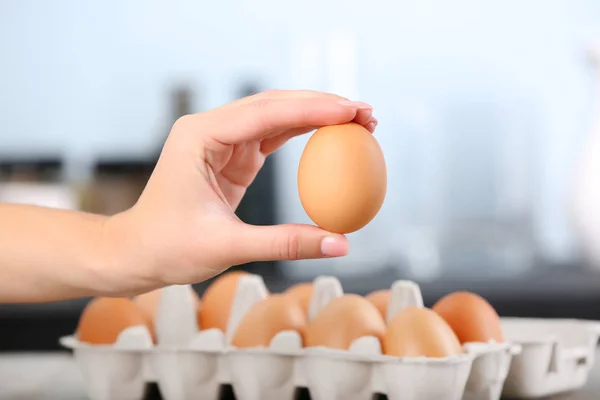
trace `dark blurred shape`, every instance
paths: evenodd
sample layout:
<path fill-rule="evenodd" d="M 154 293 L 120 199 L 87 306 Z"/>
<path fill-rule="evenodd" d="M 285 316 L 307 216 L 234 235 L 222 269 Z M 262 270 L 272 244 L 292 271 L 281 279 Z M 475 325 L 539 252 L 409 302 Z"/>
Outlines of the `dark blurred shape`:
<path fill-rule="evenodd" d="M 0 305 L 0 351 L 5 352 L 24 351 L 22 352 L 68 351 L 57 343 L 60 337 L 73 334 L 76 328 L 80 315 L 89 299 L 78 299 L 68 301 L 44 304 L 6 304 Z"/>
<path fill-rule="evenodd" d="M 188 114 L 192 112 L 193 92 L 188 86 L 182 85 L 175 88 L 172 93 L 173 115 L 173 122 L 180 117 Z"/>
<path fill-rule="evenodd" d="M 222 385 L 221 388 L 218 399 L 221 400 L 236 400 L 235 393 L 231 385 Z M 294 395 L 294 400 L 310 400 L 311 398 L 308 388 L 301 387 L 296 389 Z"/>
<path fill-rule="evenodd" d="M 295 389 L 294 400 L 310 400 L 311 398 L 308 388 L 303 387 L 299 387 Z"/>
<path fill-rule="evenodd" d="M 106 215 L 113 215 L 123 211 L 131 207 L 135 204 L 142 192 L 155 166 L 155 162 L 152 160 L 110 159 L 112 160 L 101 160 L 96 164 L 92 181 L 82 194 L 81 207 L 83 211 Z"/>
<path fill-rule="evenodd" d="M 61 181 L 63 170 L 63 163 L 60 157 L 21 158 L 9 159 L 3 156 L 0 160 L 0 182 L 34 182 L 55 183 Z"/>
<path fill-rule="evenodd" d="M 235 400 L 236 398 L 233 389 L 232 385 L 228 384 L 224 384 L 222 385 L 221 385 L 218 397 L 218 400 Z"/>
<path fill-rule="evenodd" d="M 254 94 L 258 94 L 261 90 L 260 89 L 260 85 L 256 82 L 250 81 L 246 81 L 240 85 L 238 92 L 238 98 L 242 98 L 254 95 Z"/>
<path fill-rule="evenodd" d="M 153 383 L 148 383 L 146 386 L 146 392 L 145 390 L 144 400 L 162 400 L 163 398 L 160 392 L 160 391 L 159 387 L 157 383 L 151 382 Z"/>
<path fill-rule="evenodd" d="M 167 121 L 167 125 L 163 128 L 164 132 L 159 136 L 155 151 L 152 157 L 155 163 L 158 160 L 163 148 L 165 142 L 170 132 L 172 126 L 181 116 L 192 114 L 193 112 L 194 94 L 189 85 L 184 84 L 180 84 L 173 87 L 170 92 L 170 100 L 171 116 Z"/>

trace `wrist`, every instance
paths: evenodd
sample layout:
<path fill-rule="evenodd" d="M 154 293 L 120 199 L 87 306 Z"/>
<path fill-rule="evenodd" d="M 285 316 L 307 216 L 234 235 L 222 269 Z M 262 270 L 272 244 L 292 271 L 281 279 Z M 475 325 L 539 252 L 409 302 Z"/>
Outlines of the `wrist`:
<path fill-rule="evenodd" d="M 97 289 L 106 295 L 123 296 L 130 296 L 154 289 L 161 285 L 154 277 L 151 266 L 147 265 L 141 252 L 143 239 L 140 232 L 134 208 L 118 214 L 106 218 L 102 226 L 102 240 L 103 254 L 101 258 L 102 262 L 91 266 L 103 277 L 98 281 L 101 286 Z"/>

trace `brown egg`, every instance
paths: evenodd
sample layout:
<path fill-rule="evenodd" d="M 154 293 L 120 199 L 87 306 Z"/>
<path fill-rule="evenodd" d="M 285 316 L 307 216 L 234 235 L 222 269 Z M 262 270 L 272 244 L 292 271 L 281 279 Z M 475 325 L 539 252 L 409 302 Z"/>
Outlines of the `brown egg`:
<path fill-rule="evenodd" d="M 466 292 L 456 292 L 451 294 L 447 295 L 436 302 L 432 309 L 442 317 L 452 328 L 458 337 L 461 343 L 472 342 L 486 342 L 493 340 L 499 343 L 504 341 L 499 316 L 493 307 L 483 298 L 477 294 Z"/>
<path fill-rule="evenodd" d="M 387 312 L 388 306 L 391 296 L 390 290 L 379 290 L 371 293 L 366 296 L 366 299 L 374 305 L 375 305 L 384 319 L 388 318 L 387 317 Z"/>
<path fill-rule="evenodd" d="M 323 308 L 309 324 L 306 333 L 305 347 L 322 346 L 335 349 L 347 350 L 356 339 L 365 336 L 374 336 L 380 339 L 384 336 L 386 327 L 384 320 L 375 306 L 360 295 L 348 294 L 333 300 Z"/>
<path fill-rule="evenodd" d="M 383 341 L 383 352 L 387 355 L 401 357 L 430 357 L 441 358 L 464 353 L 463 352 L 460 342 L 451 328 L 440 316 L 430 309 L 424 308 L 408 307 L 395 315 L 389 322 Z"/>
<path fill-rule="evenodd" d="M 156 290 L 139 295 L 133 298 L 133 300 L 147 316 L 149 318 L 153 320 L 155 316 L 160 300 L 162 292 L 162 289 L 158 289 Z"/>
<path fill-rule="evenodd" d="M 387 174 L 384 156 L 378 142 L 370 132 L 362 126 L 354 123 L 329 126 L 318 129 L 309 140 L 302 154 L 298 171 L 298 187 L 301 203 L 311 220 L 320 227 L 331 232 L 346 234 L 359 230 L 370 222 L 378 213 L 383 203 L 387 189 Z"/>
<path fill-rule="evenodd" d="M 287 289 L 284 294 L 292 296 L 297 299 L 300 303 L 305 313 L 308 314 L 313 293 L 313 283 L 300 283 L 295 285 L 294 285 Z"/>
<path fill-rule="evenodd" d="M 279 295 L 272 295 L 255 304 L 242 319 L 237 327 L 232 340 L 232 345 L 239 348 L 258 347 L 267 347 L 275 336 L 280 332 L 288 330 L 298 331 L 302 337 L 306 327 L 306 316 L 299 302 L 291 296 Z"/>
<path fill-rule="evenodd" d="M 107 345 L 114 344 L 122 331 L 130 327 L 137 326 L 144 326 L 148 328 L 151 334 L 153 334 L 152 324 L 150 320 L 142 310 L 131 300 L 127 298 L 114 298 L 98 297 L 90 301 L 86 306 L 80 317 L 76 333 L 78 340 L 85 343 L 100 345 Z"/>
<path fill-rule="evenodd" d="M 230 313 L 234 300 L 238 283 L 242 276 L 248 275 L 248 273 L 241 271 L 233 271 L 224 273 L 220 276 L 207 288 L 202 297 L 198 315 L 199 325 L 202 330 L 217 328 L 225 333 Z"/>

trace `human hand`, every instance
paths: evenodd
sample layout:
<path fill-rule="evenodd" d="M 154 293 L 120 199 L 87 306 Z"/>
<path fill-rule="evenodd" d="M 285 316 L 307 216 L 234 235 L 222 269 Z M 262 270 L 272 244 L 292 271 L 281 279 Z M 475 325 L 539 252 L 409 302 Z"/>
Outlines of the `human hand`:
<path fill-rule="evenodd" d="M 328 232 L 311 225 L 289 224 L 273 226 L 253 226 L 244 223 L 233 213 L 267 157 L 295 136 L 307 133 L 321 126 L 355 122 L 373 132 L 377 123 L 370 106 L 330 94 L 308 91 L 270 91 L 242 99 L 213 110 L 180 118 L 174 125 L 155 169 L 141 197 L 134 207 L 109 219 L 106 224 L 120 258 L 118 292 L 139 292 L 166 285 L 194 283 L 207 279 L 234 265 L 255 261 L 272 260 L 290 260 L 344 256 L 349 250 L 345 236 Z M 124 270 L 129 275 L 125 280 L 122 275 Z"/>

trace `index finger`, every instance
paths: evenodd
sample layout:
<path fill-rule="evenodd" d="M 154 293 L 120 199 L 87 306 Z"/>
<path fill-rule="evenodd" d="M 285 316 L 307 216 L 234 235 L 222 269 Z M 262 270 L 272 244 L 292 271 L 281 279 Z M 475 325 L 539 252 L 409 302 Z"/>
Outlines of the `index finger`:
<path fill-rule="evenodd" d="M 264 99 L 231 107 L 225 107 L 204 113 L 190 116 L 190 129 L 195 130 L 202 130 L 206 140 L 212 141 L 212 144 L 219 144 L 231 145 L 253 140 L 261 140 L 266 137 L 276 135 L 294 129 L 309 127 L 316 127 L 346 123 L 353 121 L 359 111 L 371 113 L 372 107 L 366 103 L 318 97 L 320 98 L 296 98 Z"/>
<path fill-rule="evenodd" d="M 267 90 L 259 93 L 238 99 L 221 107 L 228 107 L 246 104 L 261 100 L 270 99 L 301 98 L 329 98 L 333 100 L 340 100 L 338 101 L 349 100 L 346 98 L 332 93 L 310 90 Z"/>

